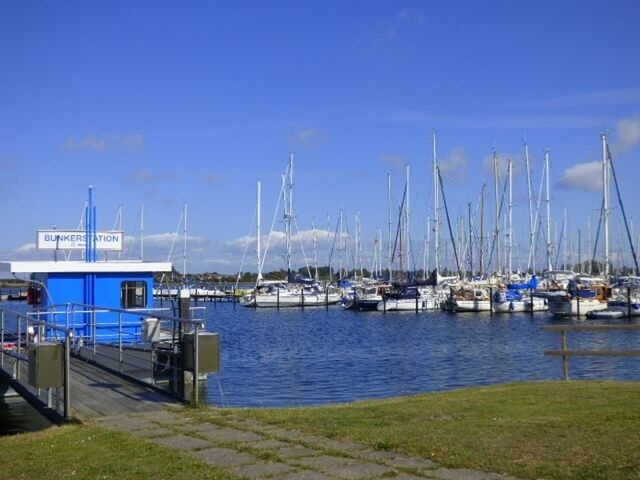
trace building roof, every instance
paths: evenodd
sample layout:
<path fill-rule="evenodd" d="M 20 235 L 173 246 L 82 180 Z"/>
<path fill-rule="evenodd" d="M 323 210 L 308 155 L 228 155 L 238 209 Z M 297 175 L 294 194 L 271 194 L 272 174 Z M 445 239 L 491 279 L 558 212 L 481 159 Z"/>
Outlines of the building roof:
<path fill-rule="evenodd" d="M 173 265 L 169 262 L 116 261 L 87 262 L 83 261 L 0 261 L 0 272 L 19 273 L 121 273 L 144 272 L 170 272 Z"/>

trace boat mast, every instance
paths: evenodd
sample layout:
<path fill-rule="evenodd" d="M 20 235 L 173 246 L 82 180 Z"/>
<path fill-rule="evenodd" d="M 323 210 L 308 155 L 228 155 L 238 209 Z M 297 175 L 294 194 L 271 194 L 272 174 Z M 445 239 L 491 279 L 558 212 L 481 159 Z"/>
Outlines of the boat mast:
<path fill-rule="evenodd" d="M 508 219 L 507 247 L 508 261 L 508 266 L 507 279 L 509 279 L 512 272 L 512 249 L 513 245 L 512 240 L 513 233 L 512 218 L 512 186 L 513 164 L 511 159 L 509 159 L 508 164 L 509 192 Z"/>
<path fill-rule="evenodd" d="M 187 222 L 188 204 L 184 204 L 184 222 L 183 227 L 184 225 L 183 234 L 183 285 L 186 281 L 186 277 L 187 271 L 186 267 L 187 259 Z"/>
<path fill-rule="evenodd" d="M 405 254 L 405 258 L 406 268 L 405 270 L 408 274 L 409 268 L 409 251 L 411 243 L 410 240 L 409 210 L 410 201 L 409 190 L 409 186 L 410 166 L 406 164 L 406 207 L 404 216 L 405 238 L 406 245 Z"/>
<path fill-rule="evenodd" d="M 433 167 L 433 176 L 434 198 L 434 267 L 437 279 L 439 272 L 439 195 L 439 189 L 438 174 L 437 159 L 436 138 L 436 134 L 435 130 L 432 134 Z"/>
<path fill-rule="evenodd" d="M 393 281 L 392 265 L 392 255 L 391 232 L 391 172 L 389 171 L 387 175 L 388 204 L 388 254 L 387 258 L 388 274 L 388 281 L 391 282 Z"/>
<path fill-rule="evenodd" d="M 140 215 L 140 260 L 143 261 L 144 259 L 144 204 L 141 204 Z"/>
<path fill-rule="evenodd" d="M 257 245 L 256 250 L 258 271 L 257 278 L 257 283 L 259 283 L 262 279 L 261 247 L 261 183 L 260 179 L 257 183 L 257 200 L 256 223 L 256 241 Z"/>
<path fill-rule="evenodd" d="M 609 242 L 609 168 L 607 154 L 607 147 L 606 134 L 601 132 L 602 150 L 603 176 L 603 205 L 604 227 L 604 274 L 607 279 L 610 273 L 609 264 L 610 247 Z"/>
<path fill-rule="evenodd" d="M 285 199 L 285 206 L 284 204 L 285 211 L 284 215 L 285 219 L 286 242 L 287 276 L 287 281 L 291 281 L 291 253 L 292 247 L 291 243 L 293 216 L 293 162 L 294 158 L 292 153 L 289 157 L 288 174 L 288 194 L 286 187 L 284 191 Z M 285 172 L 285 183 L 287 179 L 287 175 Z"/>
<path fill-rule="evenodd" d="M 468 217 L 469 239 L 469 265 L 470 279 L 473 279 L 474 272 L 473 269 L 473 251 L 472 228 L 472 219 L 471 212 L 472 206 L 471 202 L 468 202 Z"/>
<path fill-rule="evenodd" d="M 551 221 L 550 198 L 550 168 L 549 151 L 548 148 L 545 152 L 546 186 L 546 233 L 547 239 L 546 243 L 547 263 L 547 269 L 552 271 L 552 264 L 551 262 L 552 256 L 551 247 L 552 249 L 551 234 Z"/>
<path fill-rule="evenodd" d="M 316 236 L 316 231 L 314 222 L 312 219 L 312 236 L 314 255 L 314 278 L 316 282 L 319 281 L 318 270 L 317 252 L 316 245 L 317 247 Z"/>
<path fill-rule="evenodd" d="M 484 228 L 485 226 L 485 205 L 486 187 L 486 183 L 483 183 L 481 190 L 481 202 L 480 233 L 480 241 L 479 264 L 479 273 L 482 278 L 485 272 L 484 258 L 485 244 L 484 246 L 485 236 Z"/>
<path fill-rule="evenodd" d="M 496 252 L 497 252 L 496 259 L 496 273 L 499 277 L 502 271 L 501 258 L 500 233 L 499 203 L 499 195 L 498 178 L 499 174 L 497 153 L 494 147 L 493 154 L 494 176 L 494 186 L 495 208 L 495 230 Z"/>
<path fill-rule="evenodd" d="M 534 250 L 535 246 L 534 233 L 534 220 L 532 198 L 532 189 L 531 172 L 529 156 L 528 145 L 525 140 L 524 147 L 526 168 L 527 174 L 528 196 L 530 233 L 529 257 L 527 269 L 535 274 L 535 254 Z"/>

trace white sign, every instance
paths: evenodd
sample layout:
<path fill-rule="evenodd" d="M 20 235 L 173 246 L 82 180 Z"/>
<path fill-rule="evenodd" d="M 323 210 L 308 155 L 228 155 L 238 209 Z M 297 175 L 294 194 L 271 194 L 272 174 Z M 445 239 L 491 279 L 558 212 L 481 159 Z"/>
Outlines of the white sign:
<path fill-rule="evenodd" d="M 39 230 L 37 237 L 37 250 L 82 250 L 86 249 L 86 232 L 81 230 Z M 96 250 L 102 250 L 119 251 L 123 250 L 123 240 L 124 234 L 120 231 L 109 231 L 105 232 L 96 232 L 94 240 Z"/>

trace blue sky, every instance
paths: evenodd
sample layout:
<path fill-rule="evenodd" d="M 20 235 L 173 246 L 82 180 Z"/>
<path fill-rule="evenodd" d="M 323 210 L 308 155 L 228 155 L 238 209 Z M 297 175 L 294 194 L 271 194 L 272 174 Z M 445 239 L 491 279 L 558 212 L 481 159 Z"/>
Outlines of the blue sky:
<path fill-rule="evenodd" d="M 450 217 L 455 223 L 466 217 L 469 202 L 477 216 L 482 183 L 487 185 L 487 228 L 494 222 L 492 152 L 514 161 L 514 226 L 518 257 L 527 257 L 528 205 L 522 146 L 526 137 L 532 164 L 532 180 L 537 198 L 545 149 L 550 149 L 554 243 L 559 246 L 565 214 L 571 240 L 580 232 L 585 252 L 588 226 L 595 232 L 601 200 L 600 151 L 600 132 L 607 132 L 627 214 L 638 225 L 637 161 L 640 154 L 640 3 L 634 0 L 586 1 L 198 1 L 22 2 L 10 0 L 0 3 L 0 192 L 3 208 L 0 259 L 51 258 L 51 252 L 35 252 L 35 231 L 40 228 L 77 228 L 90 184 L 94 189 L 100 230 L 113 229 L 119 209 L 128 239 L 123 258 L 139 258 L 140 207 L 144 205 L 145 259 L 172 260 L 180 271 L 183 267 L 181 212 L 188 204 L 187 271 L 237 272 L 246 251 L 242 269 L 256 271 L 254 218 L 257 180 L 262 181 L 263 235 L 268 234 L 289 153 L 295 154 L 294 212 L 307 257 L 312 257 L 311 228 L 315 226 L 318 263 L 325 264 L 340 208 L 351 236 L 356 232 L 355 215 L 359 212 L 363 260 L 368 267 L 378 228 L 387 242 L 387 172 L 392 176 L 393 211 L 397 213 L 407 164 L 410 168 L 410 208 L 412 244 L 423 246 L 428 215 L 433 218 L 431 135 L 435 129 Z M 274 240 L 267 255 L 266 269 L 284 267 L 281 244 Z M 617 208 L 612 213 L 613 243 L 617 245 L 621 227 Z M 274 225 L 282 231 L 281 215 Z"/>

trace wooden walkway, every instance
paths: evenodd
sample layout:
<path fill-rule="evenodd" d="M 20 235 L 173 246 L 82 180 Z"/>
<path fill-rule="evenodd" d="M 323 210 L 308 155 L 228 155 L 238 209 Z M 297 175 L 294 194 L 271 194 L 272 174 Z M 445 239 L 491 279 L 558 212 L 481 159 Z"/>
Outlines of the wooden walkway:
<path fill-rule="evenodd" d="M 138 412 L 147 412 L 166 409 L 172 406 L 176 406 L 178 402 L 175 398 L 140 383 L 128 380 L 79 358 L 71 358 L 71 406 L 72 416 L 82 419 L 117 415 Z"/>
<path fill-rule="evenodd" d="M 71 417 L 81 420 L 133 413 L 140 413 L 164 410 L 181 404 L 177 398 L 152 387 L 117 374 L 82 358 L 71 357 L 71 372 L 70 403 Z M 49 419 L 57 422 L 61 418 L 62 388 L 52 389 L 51 408 L 47 407 L 47 390 L 38 390 L 28 384 L 28 365 L 24 362 L 20 362 L 20 380 L 12 379 L 10 362 L 5 356 L 5 368 L 0 368 L 0 380 L 17 392 L 43 413 Z"/>

